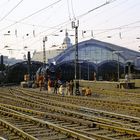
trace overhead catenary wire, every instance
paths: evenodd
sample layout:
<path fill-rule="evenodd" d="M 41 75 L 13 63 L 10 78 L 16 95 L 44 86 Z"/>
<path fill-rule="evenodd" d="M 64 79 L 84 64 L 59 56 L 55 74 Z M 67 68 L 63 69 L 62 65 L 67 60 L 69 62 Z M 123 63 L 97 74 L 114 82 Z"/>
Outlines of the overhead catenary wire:
<path fill-rule="evenodd" d="M 1 29 L 0 30 L 1 31 L 2 31 L 18 23 L 19 22 L 23 21 L 41 12 L 53 6 L 54 5 L 55 5 L 63 0 L 59 0 L 55 2 L 47 6 L 46 6 L 43 8 L 25 17 L 15 22 L 14 23 L 7 26 Z"/>
<path fill-rule="evenodd" d="M 135 21 L 137 22 L 133 22 L 128 24 L 113 28 L 103 30 L 100 32 L 93 34 L 97 36 L 98 35 L 102 34 L 115 30 L 119 30 L 128 28 L 128 29 L 132 28 L 131 29 L 139 28 L 139 26 L 135 26 L 131 27 L 130 25 L 138 23 L 140 21 Z M 130 11 L 129 9 L 133 9 L 131 8 L 134 7 L 138 5 L 139 4 L 136 4 L 128 8 L 126 9 L 128 10 L 125 9 L 123 9 L 123 11 L 127 11 L 131 12 Z M 126 14 L 126 12 L 120 12 L 118 17 L 123 16 L 121 15 Z M 117 16 L 114 16 L 111 18 L 110 18 L 106 21 L 109 21 L 115 17 L 116 20 Z M 102 24 L 98 24 L 98 26 L 100 25 Z M 122 30 L 120 34 L 119 32 L 120 35 L 122 32 Z M 117 34 L 119 33 L 114 33 Z M 103 24 L 105 24 L 104 22 Z M 123 34 L 124 32 L 123 30 Z M 123 2 L 124 4 L 124 1 Z M 130 26 L 130 27 L 129 28 L 129 26 Z M 94 31 L 95 31 L 95 30 L 94 29 Z M 125 30 L 125 32 L 126 32 L 126 31 Z"/>
<path fill-rule="evenodd" d="M 107 1 L 103 4 L 97 7 L 92 9 L 93 10 L 90 10 L 87 12 L 76 17 L 74 18 L 77 19 L 84 17 L 82 16 L 89 14 L 91 12 L 95 11 L 95 10 L 100 8 L 115 1 L 118 1 L 116 0 L 109 0 L 111 1 Z M 55 26 L 53 27 L 56 28 L 59 26 L 62 26 L 64 24 L 69 24 L 70 21 L 68 20 Z M 75 16 L 75 15 L 74 14 L 74 16 Z M 70 22 L 70 24 L 71 24 L 71 23 Z M 43 30 L 43 32 L 44 32 L 44 31 Z"/>
<path fill-rule="evenodd" d="M 56 28 L 60 29 L 58 28 L 64 24 L 69 24 L 70 21 L 69 20 L 67 21 L 62 23 L 58 25 L 57 25 L 50 28 L 55 28 L 58 29 Z M 46 30 L 44 31 L 39 33 L 42 34 L 44 32 L 46 32 Z M 96 9 L 95 7 L 94 9 Z M 81 14 L 81 16 L 82 16 L 82 15 Z M 19 24 L 19 21 L 18 22 Z M 47 28 L 47 30 L 48 30 L 48 29 Z M 39 34 L 38 33 L 38 35 L 39 35 Z"/>
<path fill-rule="evenodd" d="M 61 29 L 62 25 L 65 26 L 67 24 L 69 24 L 69 21 L 65 21 L 67 22 L 64 22 L 60 24 L 50 28 L 55 28 L 56 30 L 57 31 Z M 49 31 L 47 30 L 49 29 L 45 30 L 37 34 L 36 36 L 38 36 L 38 35 L 43 33 L 44 32 Z M 61 26 L 59 29 L 58 26 Z M 54 33 L 54 32 L 53 31 L 53 33 Z M 28 37 L 28 39 L 29 39 L 29 38 Z"/>
<path fill-rule="evenodd" d="M 76 19 L 74 9 L 73 5 L 73 1 L 71 0 L 71 10 L 72 8 L 73 19 Z"/>
<path fill-rule="evenodd" d="M 102 34 L 106 32 L 108 32 L 112 30 L 116 30 L 126 28 L 140 28 L 137 26 L 138 27 L 134 26 L 135 27 L 117 27 L 109 29 L 96 29 L 98 30 L 94 29 L 94 31 L 101 30 L 103 31 L 99 33 L 96 33 L 96 36 L 98 34 Z M 125 2 L 127 1 L 123 1 L 123 3 Z M 103 3 L 103 5 L 104 5 L 104 4 Z M 120 4 L 119 3 L 119 5 L 120 5 Z M 134 7 L 134 6 L 133 5 L 133 7 Z M 125 12 L 124 11 L 124 13 L 125 13 Z M 88 14 L 88 13 L 87 12 L 87 14 Z M 121 13 L 121 15 L 122 15 L 122 14 Z M 84 16 L 84 15 L 83 14 L 83 16 Z M 96 14 L 96 16 L 97 16 L 97 15 Z M 104 24 L 105 24 L 105 23 L 104 22 Z M 126 26 L 127 26 L 127 25 L 126 24 Z M 95 35 L 95 34 L 94 33 L 94 35 Z"/>
<path fill-rule="evenodd" d="M 78 16 L 77 15 L 77 19 L 81 18 L 90 13 L 102 7 L 114 2 L 118 0 L 109 0 L 111 1 L 106 1 L 106 2 L 90 10 L 86 12 L 85 13 Z"/>
<path fill-rule="evenodd" d="M 15 23 L 13 24 L 20 23 L 32 26 L 36 26 L 44 28 L 47 26 L 43 26 L 41 25 L 29 24 L 21 21 L 25 19 L 22 19 L 18 21 L 14 21 Z M 106 4 L 109 4 L 110 2 L 117 1 L 115 0 L 111 1 L 108 1 L 105 3 L 89 11 L 97 10 L 95 9 L 97 9 L 101 7 Z M 70 9 L 69 3 L 68 0 L 67 0 L 68 8 L 69 16 L 69 20 L 71 20 Z M 90 12 L 87 12 L 83 14 L 78 16 L 79 18 L 83 16 L 85 14 Z M 74 12 L 74 10 L 71 11 L 73 11 L 73 18 L 77 19 L 76 18 Z M 57 24 L 55 27 L 56 29 L 57 27 L 56 26 L 60 26 L 58 25 Z M 63 23 L 69 22 L 70 21 L 67 21 Z M 51 27 L 48 27 L 47 28 L 55 28 Z M 72 8 L 73 9 L 73 6 L 71 6 Z M 26 18 L 29 17 L 28 15 Z M 72 3 L 72 1 L 70 2 Z M 72 5 L 73 4 L 71 4 L 71 5 Z M 12 21 L 13 21 L 13 20 L 12 19 Z M 105 30 L 106 30 L 106 29 L 105 28 Z"/>
<path fill-rule="evenodd" d="M 47 9 L 48 8 L 52 7 L 52 6 L 57 4 L 58 3 L 62 1 L 63 0 L 59 0 L 51 4 L 50 5 L 43 8 L 31 14 L 30 15 L 23 18 L 18 21 L 23 21 L 41 12 Z"/>
<path fill-rule="evenodd" d="M 22 0 L 19 2 L 7 13 L 0 19 L 0 23 L 2 21 L 15 10 L 23 1 L 24 0 Z"/>
<path fill-rule="evenodd" d="M 106 29 L 105 31 L 95 34 L 97 35 L 102 34 L 108 32 L 112 30 L 116 30 L 126 28 L 131 25 L 135 24 L 140 23 L 139 19 L 138 21 L 136 21 L 131 23 L 125 24 L 114 28 Z"/>
<path fill-rule="evenodd" d="M 132 8 L 135 9 L 135 7 L 139 5 L 139 3 L 133 3 L 135 4 L 131 6 L 126 9 L 124 9 L 116 14 L 112 14 L 114 15 L 105 20 L 108 22 L 109 22 L 115 19 L 115 21 L 118 17 L 119 18 L 124 15 L 128 14 L 130 12 L 130 8 L 132 11 Z M 100 26 L 106 23 L 104 22 L 101 24 L 98 24 L 98 26 L 101 25 Z"/>
<path fill-rule="evenodd" d="M 140 22 L 140 21 L 134 21 L 136 22 L 129 23 L 121 26 L 108 29 L 99 29 L 95 31 L 106 30 L 102 32 L 101 33 L 109 32 L 109 31 L 121 29 L 126 28 L 139 28 L 139 26 L 129 27 L 128 26 L 135 24 Z M 55 29 L 57 29 L 51 33 L 47 34 L 49 36 L 55 33 L 56 32 L 61 30 L 62 28 L 62 24 L 64 26 L 70 23 L 66 22 L 63 22 L 65 23 L 62 23 L 53 27 L 52 26 L 49 30 L 52 28 Z M 44 33 L 44 32 L 48 31 L 48 30 L 49 29 L 45 30 L 37 34 L 36 36 L 40 36 L 39 35 Z M 89 30 L 85 30 L 87 31 L 91 31 L 93 29 Z M 98 34 L 94 34 L 96 35 L 100 34 L 100 33 L 96 33 Z M 59 29 L 58 26 L 61 26 Z M 79 31 L 81 31 L 80 29 Z M 64 27 L 63 26 L 63 28 L 64 28 Z M 68 30 L 69 30 L 69 29 L 68 28 Z"/>
<path fill-rule="evenodd" d="M 69 19 L 70 21 L 71 19 L 71 15 L 70 11 L 69 0 L 67 0 L 68 13 Z"/>
<path fill-rule="evenodd" d="M 37 34 L 36 33 L 36 37 L 38 34 L 38 38 L 40 34 L 42 38 L 43 32 L 45 33 L 46 32 L 48 36 L 49 35 L 52 34 L 47 32 L 47 31 L 51 29 L 56 29 L 54 32 L 54 33 L 58 31 L 63 28 L 64 30 L 65 27 L 64 26 L 70 23 L 70 20 L 66 21 L 55 26 L 51 27 L 48 28 L 51 28 L 40 32 Z M 113 32 L 113 30 L 117 30 L 121 28 L 121 29 L 128 28 L 138 28 L 136 26 L 130 27 L 128 27 L 132 25 L 128 25 L 127 27 L 127 23 L 126 25 L 121 25 L 125 27 L 120 27 L 120 26 L 112 28 L 108 29 L 110 28 L 101 29 L 97 29 L 93 30 L 96 31 L 100 30 L 102 32 L 103 31 L 108 32 L 112 30 Z M 16 23 L 28 24 L 29 23 L 24 23 L 27 21 L 23 22 L 24 21 L 19 22 L 21 21 L 13 21 Z M 35 40 L 31 41 L 32 44 L 31 45 L 33 44 L 34 46 L 35 42 L 34 43 Z M 30 24 L 32 27 L 33 25 L 36 26 L 35 24 Z M 42 26 L 43 28 L 47 28 L 49 27 Z M 41 37 L 40 39 L 37 40 L 36 38 L 36 40 L 39 41 L 40 41 Z M 28 37 L 28 40 L 30 37 L 32 36 Z M 131 24 L 133 25 L 132 22 Z M 36 25 L 39 26 L 41 25 Z M 30 44 L 28 45 L 30 46 Z"/>
<path fill-rule="evenodd" d="M 123 5 L 124 3 L 125 5 L 127 1 L 128 1 L 130 0 L 125 0 L 123 1 L 119 3 L 118 3 L 112 7 L 108 8 L 109 9 L 104 9 L 104 10 L 100 12 L 93 16 L 95 17 L 93 18 L 98 17 L 99 17 L 99 15 L 106 13 L 106 12 L 111 10 L 112 9 L 113 10 Z M 100 26 L 104 24 L 106 23 L 104 22 L 100 24 L 97 25 Z M 88 21 L 90 19 L 85 20 Z M 97 26 L 93 27 L 96 28 L 96 27 Z"/>
<path fill-rule="evenodd" d="M 55 2 L 50 5 L 39 10 L 21 19 L 15 22 L 14 23 L 7 26 L 1 29 L 0 30 L 1 31 L 2 31 L 10 27 L 11 27 L 16 24 L 29 18 L 37 14 L 50 7 L 51 7 L 56 4 L 62 1 L 63 0 L 59 0 Z M 74 17 L 74 21 L 76 19 L 79 19 L 88 14 L 91 12 L 95 11 L 95 10 L 100 8 L 111 3 L 115 1 L 118 1 L 116 0 L 112 0 L 110 1 L 109 1 L 97 7 L 92 9 L 93 10 L 90 10 L 87 12 L 76 17 Z M 70 20 L 66 21 L 66 22 L 70 22 L 68 21 Z"/>

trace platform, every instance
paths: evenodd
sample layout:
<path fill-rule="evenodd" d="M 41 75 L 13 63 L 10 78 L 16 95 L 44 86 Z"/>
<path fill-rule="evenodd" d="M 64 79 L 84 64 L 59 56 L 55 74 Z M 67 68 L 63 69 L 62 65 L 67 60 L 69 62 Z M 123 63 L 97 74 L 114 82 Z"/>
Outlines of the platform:
<path fill-rule="evenodd" d="M 135 87 L 135 82 L 120 82 L 117 84 L 117 88 L 126 89 L 134 89 Z"/>

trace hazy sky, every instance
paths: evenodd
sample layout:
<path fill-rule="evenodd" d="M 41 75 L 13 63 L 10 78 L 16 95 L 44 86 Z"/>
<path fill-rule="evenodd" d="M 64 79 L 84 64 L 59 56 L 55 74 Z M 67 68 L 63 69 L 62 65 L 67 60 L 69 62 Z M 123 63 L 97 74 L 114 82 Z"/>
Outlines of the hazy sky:
<path fill-rule="evenodd" d="M 48 49 L 53 45 L 58 45 L 62 44 L 65 33 L 66 28 L 73 43 L 74 43 L 74 31 L 71 27 L 71 22 L 76 19 L 79 20 L 79 28 L 78 26 L 79 34 L 79 42 L 88 39 L 93 38 L 125 47 L 134 50 L 139 51 L 140 41 L 140 0 L 0 0 L 0 53 L 4 55 L 8 55 L 10 57 L 22 58 L 23 54 L 29 51 L 33 52 L 34 50 L 38 51 L 42 51 L 42 41 L 44 36 L 48 36 L 48 40 L 46 43 L 46 49 Z M 107 2 L 111 2 L 95 10 L 93 9 L 106 3 Z"/>

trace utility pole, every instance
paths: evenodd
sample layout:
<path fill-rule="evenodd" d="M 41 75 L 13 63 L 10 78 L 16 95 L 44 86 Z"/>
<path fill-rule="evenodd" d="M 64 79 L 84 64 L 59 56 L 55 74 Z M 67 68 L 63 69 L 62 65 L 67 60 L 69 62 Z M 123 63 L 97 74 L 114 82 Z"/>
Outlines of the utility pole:
<path fill-rule="evenodd" d="M 89 80 L 89 61 L 88 63 L 88 82 Z"/>
<path fill-rule="evenodd" d="M 117 79 L 119 82 L 120 78 L 120 75 L 119 77 L 120 73 L 120 60 L 119 59 L 120 53 L 123 53 L 123 51 L 113 51 L 113 54 L 117 54 L 118 58 L 117 62 L 118 62 L 117 72 L 118 74 Z"/>
<path fill-rule="evenodd" d="M 29 81 L 31 80 L 31 62 L 30 53 L 29 50 L 27 55 L 28 57 L 28 69 Z"/>
<path fill-rule="evenodd" d="M 46 61 L 46 55 L 45 46 L 45 42 L 47 41 L 47 37 L 46 35 L 43 39 L 43 67 L 45 67 Z"/>
<path fill-rule="evenodd" d="M 118 55 L 118 82 L 120 79 L 120 75 L 119 77 L 120 73 L 120 67 L 119 62 L 120 64 L 119 59 L 119 52 Z"/>
<path fill-rule="evenodd" d="M 3 74 L 4 68 L 4 59 L 2 54 L 0 57 L 0 69 L 2 72 Z"/>
<path fill-rule="evenodd" d="M 79 22 L 78 20 L 76 24 L 73 20 L 72 24 L 72 28 L 76 29 L 75 30 L 75 95 L 80 95 L 79 86 L 79 68 L 78 55 L 78 30 Z"/>

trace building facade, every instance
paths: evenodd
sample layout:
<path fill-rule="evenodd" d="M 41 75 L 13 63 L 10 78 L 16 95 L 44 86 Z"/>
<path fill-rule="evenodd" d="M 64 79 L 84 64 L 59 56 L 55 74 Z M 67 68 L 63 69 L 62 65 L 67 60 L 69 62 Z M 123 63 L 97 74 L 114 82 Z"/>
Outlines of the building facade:
<path fill-rule="evenodd" d="M 93 39 L 92 39 L 78 43 L 78 73 L 79 79 L 94 80 L 96 75 L 97 79 L 100 80 L 111 80 L 116 81 L 120 79 L 118 78 L 123 78 L 126 73 L 130 74 L 135 73 L 140 70 L 140 53 L 123 47 L 108 43 Z M 75 47 L 74 45 L 70 47 L 69 47 L 55 57 L 48 59 L 48 63 L 54 63 L 61 71 L 62 79 L 67 79 L 65 80 L 74 79 L 75 77 Z"/>
<path fill-rule="evenodd" d="M 60 45 L 54 45 L 50 47 L 52 48 L 48 48 L 50 49 L 45 51 L 46 57 L 46 61 L 48 64 L 48 60 L 55 57 L 61 53 L 65 51 L 65 49 L 73 47 L 72 46 L 72 44 L 70 38 L 69 38 L 67 30 L 66 29 L 65 37 L 62 44 Z M 41 52 L 35 52 L 32 57 L 32 61 L 38 61 L 43 62 L 43 51 L 39 51 Z"/>

